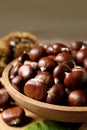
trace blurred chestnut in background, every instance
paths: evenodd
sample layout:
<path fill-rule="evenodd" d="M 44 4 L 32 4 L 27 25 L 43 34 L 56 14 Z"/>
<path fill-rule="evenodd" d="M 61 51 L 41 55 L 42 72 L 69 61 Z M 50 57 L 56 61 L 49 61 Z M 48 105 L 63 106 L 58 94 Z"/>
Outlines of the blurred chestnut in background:
<path fill-rule="evenodd" d="M 83 66 L 87 71 L 87 58 L 85 58 L 83 62 Z"/>
<path fill-rule="evenodd" d="M 76 54 L 76 60 L 77 64 L 82 66 L 83 64 L 84 59 L 87 58 L 87 48 L 81 48 Z"/>
<path fill-rule="evenodd" d="M 18 76 L 18 71 L 20 67 L 22 64 L 19 62 L 17 62 L 16 65 L 13 66 L 10 72 L 10 79 L 14 78 L 17 74 Z"/>
<path fill-rule="evenodd" d="M 74 41 L 76 42 L 72 42 L 70 46 L 71 49 L 74 50 L 79 50 L 84 44 L 84 42 L 82 41 Z"/>
<path fill-rule="evenodd" d="M 8 108 L 8 106 L 10 103 L 10 96 L 5 88 L 1 88 L 0 91 L 0 111 L 3 111 L 7 106 Z"/>
<path fill-rule="evenodd" d="M 62 43 L 52 43 L 54 44 L 49 44 L 46 49 L 47 49 L 47 54 L 50 55 L 57 55 L 59 53 L 63 51 L 69 51 L 69 47 L 68 49 L 67 45 L 65 45 Z"/>
<path fill-rule="evenodd" d="M 22 63 L 26 60 L 29 60 L 29 56 L 27 52 L 25 50 L 18 58 L 18 62 Z"/>

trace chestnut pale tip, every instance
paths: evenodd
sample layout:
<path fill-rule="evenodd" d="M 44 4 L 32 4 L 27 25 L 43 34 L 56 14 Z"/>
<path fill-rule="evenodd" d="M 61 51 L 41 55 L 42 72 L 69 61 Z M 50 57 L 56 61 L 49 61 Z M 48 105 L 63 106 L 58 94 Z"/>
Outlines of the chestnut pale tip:
<path fill-rule="evenodd" d="M 63 48 L 65 47 L 61 48 L 61 51 L 69 51 L 69 49 L 67 48 Z"/>
<path fill-rule="evenodd" d="M 81 49 L 85 49 L 86 48 L 83 44 L 81 48 Z"/>
<path fill-rule="evenodd" d="M 42 67 L 40 67 L 40 69 L 42 72 L 46 70 L 46 68 Z"/>
<path fill-rule="evenodd" d="M 36 62 L 26 61 L 25 60 L 24 65 L 30 64 L 28 65 L 32 65 L 30 66 L 34 69 L 38 68 L 37 67 L 37 63 Z"/>
<path fill-rule="evenodd" d="M 50 97 L 54 97 L 55 95 L 55 93 L 53 93 L 53 89 L 52 88 L 47 92 L 48 94 L 49 99 Z"/>
<path fill-rule="evenodd" d="M 59 79 L 58 78 L 54 78 L 54 82 L 55 84 L 59 83 Z"/>

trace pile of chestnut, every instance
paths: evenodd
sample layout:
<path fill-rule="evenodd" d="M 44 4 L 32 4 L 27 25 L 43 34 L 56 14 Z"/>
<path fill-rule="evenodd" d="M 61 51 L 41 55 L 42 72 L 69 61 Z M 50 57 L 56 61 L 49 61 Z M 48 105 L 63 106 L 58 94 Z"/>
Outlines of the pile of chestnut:
<path fill-rule="evenodd" d="M 86 43 L 82 41 L 76 41 L 68 45 L 61 43 L 51 43 L 47 45 L 38 45 L 36 46 L 28 52 L 25 51 L 21 54 L 13 65 L 11 70 L 10 71 L 9 78 L 11 83 L 15 89 L 29 97 L 39 101 L 45 102 L 51 104 L 59 105 L 72 106 L 87 106 L 87 43 Z"/>

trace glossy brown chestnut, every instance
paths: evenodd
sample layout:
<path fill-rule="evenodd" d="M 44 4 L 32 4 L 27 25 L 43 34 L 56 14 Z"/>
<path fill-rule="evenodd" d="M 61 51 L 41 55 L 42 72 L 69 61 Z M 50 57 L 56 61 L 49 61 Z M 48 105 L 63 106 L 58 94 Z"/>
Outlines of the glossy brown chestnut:
<path fill-rule="evenodd" d="M 82 41 L 74 41 L 76 42 L 72 42 L 70 46 L 71 49 L 75 50 L 79 50 L 84 44 L 84 42 Z"/>
<path fill-rule="evenodd" d="M 53 58 L 51 59 L 55 60 L 55 55 L 48 55 L 48 57 Z"/>
<path fill-rule="evenodd" d="M 71 106 L 86 106 L 87 104 L 87 95 L 84 90 L 75 90 L 73 91 L 69 94 L 68 101 Z"/>
<path fill-rule="evenodd" d="M 65 87 L 66 87 L 72 90 L 77 89 L 83 89 L 87 86 L 85 86 L 87 82 L 87 74 L 86 70 L 82 69 L 84 70 L 77 68 L 79 69 L 76 69 L 69 73 L 66 72 L 66 75 L 64 79 L 64 83 Z"/>
<path fill-rule="evenodd" d="M 87 58 L 85 58 L 83 62 L 83 66 L 87 71 Z"/>
<path fill-rule="evenodd" d="M 52 43 L 54 44 L 49 44 L 47 47 L 47 54 L 50 55 L 56 55 L 61 52 L 64 51 L 69 51 L 69 48 L 65 45 L 62 43 Z"/>
<path fill-rule="evenodd" d="M 38 65 L 37 66 L 37 62 L 33 62 L 28 60 L 27 62 L 27 59 L 24 63 L 24 65 L 30 65 L 34 70 L 37 69 Z"/>
<path fill-rule="evenodd" d="M 21 92 L 22 92 L 23 88 L 24 82 L 23 78 L 20 76 L 18 75 L 14 77 L 11 81 L 12 84 L 14 88 Z"/>
<path fill-rule="evenodd" d="M 31 61 L 38 61 L 41 57 L 46 56 L 46 51 L 44 47 L 39 45 L 35 47 L 29 51 L 29 56 Z"/>
<path fill-rule="evenodd" d="M 41 70 L 35 77 L 36 78 L 43 81 L 44 83 L 45 81 L 45 84 L 49 87 L 51 87 L 52 86 L 54 82 L 53 75 L 50 73 L 46 71 L 42 72 Z"/>
<path fill-rule="evenodd" d="M 65 76 L 65 72 L 71 72 L 71 68 L 67 65 L 62 63 L 60 63 L 54 68 L 53 73 L 53 75 L 55 83 L 59 83 L 57 82 L 63 83 Z"/>
<path fill-rule="evenodd" d="M 13 66 L 10 72 L 10 76 L 9 74 L 10 79 L 14 78 L 17 74 L 18 76 L 18 71 L 20 67 L 22 64 L 19 62 L 17 62 L 16 65 Z"/>
<path fill-rule="evenodd" d="M 37 100 L 42 100 L 46 97 L 47 93 L 47 87 L 45 83 L 46 82 L 44 82 L 41 80 L 34 78 L 29 80 L 25 83 L 24 88 L 24 94 L 29 97 Z"/>
<path fill-rule="evenodd" d="M 29 56 L 27 52 L 25 50 L 18 58 L 18 62 L 22 63 L 26 60 L 29 60 Z"/>
<path fill-rule="evenodd" d="M 58 54 L 55 58 L 55 59 L 58 63 L 62 63 L 68 61 L 73 60 L 73 59 L 72 55 L 68 52 L 62 52 Z"/>
<path fill-rule="evenodd" d="M 73 57 L 73 58 L 75 62 L 75 58 L 78 51 L 76 50 L 71 50 L 71 54 Z"/>
<path fill-rule="evenodd" d="M 76 54 L 76 60 L 77 64 L 82 65 L 83 65 L 83 62 L 86 57 L 87 59 L 87 48 L 83 48 L 79 50 Z"/>
<path fill-rule="evenodd" d="M 32 78 L 34 74 L 34 69 L 30 66 L 32 65 L 26 64 L 25 66 L 25 64 L 21 66 L 18 71 L 18 75 L 19 75 L 25 80 Z"/>
<path fill-rule="evenodd" d="M 65 94 L 65 90 L 63 85 L 59 83 L 54 85 L 53 85 L 51 89 L 50 87 L 50 91 L 49 89 L 48 94 L 46 99 L 46 103 L 55 104 L 60 104 L 61 103 L 63 99 Z"/>
<path fill-rule="evenodd" d="M 49 57 L 42 57 L 38 62 L 38 67 L 39 67 L 41 71 L 53 71 L 53 70 L 57 64 L 57 62 L 53 59 Z"/>
<path fill-rule="evenodd" d="M 17 125 L 22 123 L 22 121 L 24 121 L 25 116 L 25 112 L 23 108 L 19 107 L 11 107 L 13 108 L 9 108 L 3 111 L 1 115 L 2 118 L 5 123 L 9 125 Z"/>
<path fill-rule="evenodd" d="M 8 106 L 10 103 L 10 96 L 5 88 L 1 88 L 0 91 L 0 111 L 3 111 L 7 106 L 8 108 Z"/>

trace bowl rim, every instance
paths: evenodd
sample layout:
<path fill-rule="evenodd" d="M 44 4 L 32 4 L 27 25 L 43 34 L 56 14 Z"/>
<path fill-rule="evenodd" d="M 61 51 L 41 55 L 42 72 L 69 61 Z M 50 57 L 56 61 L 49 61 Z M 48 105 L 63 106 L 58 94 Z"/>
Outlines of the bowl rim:
<path fill-rule="evenodd" d="M 16 60 L 11 61 L 4 69 L 2 74 L 1 81 L 4 86 L 7 90 L 9 94 L 12 93 L 16 93 L 16 96 L 21 99 L 22 97 L 22 100 L 26 101 L 26 103 L 29 102 L 30 104 L 34 104 L 35 106 L 51 109 L 52 110 L 70 112 L 87 112 L 87 106 L 79 106 L 81 107 L 75 106 L 65 106 L 61 105 L 63 106 L 59 105 L 56 105 L 43 102 L 33 99 L 29 97 L 28 97 L 15 89 L 11 84 L 9 78 L 9 72 L 13 65 L 16 61 L 18 59 L 14 59 Z"/>

